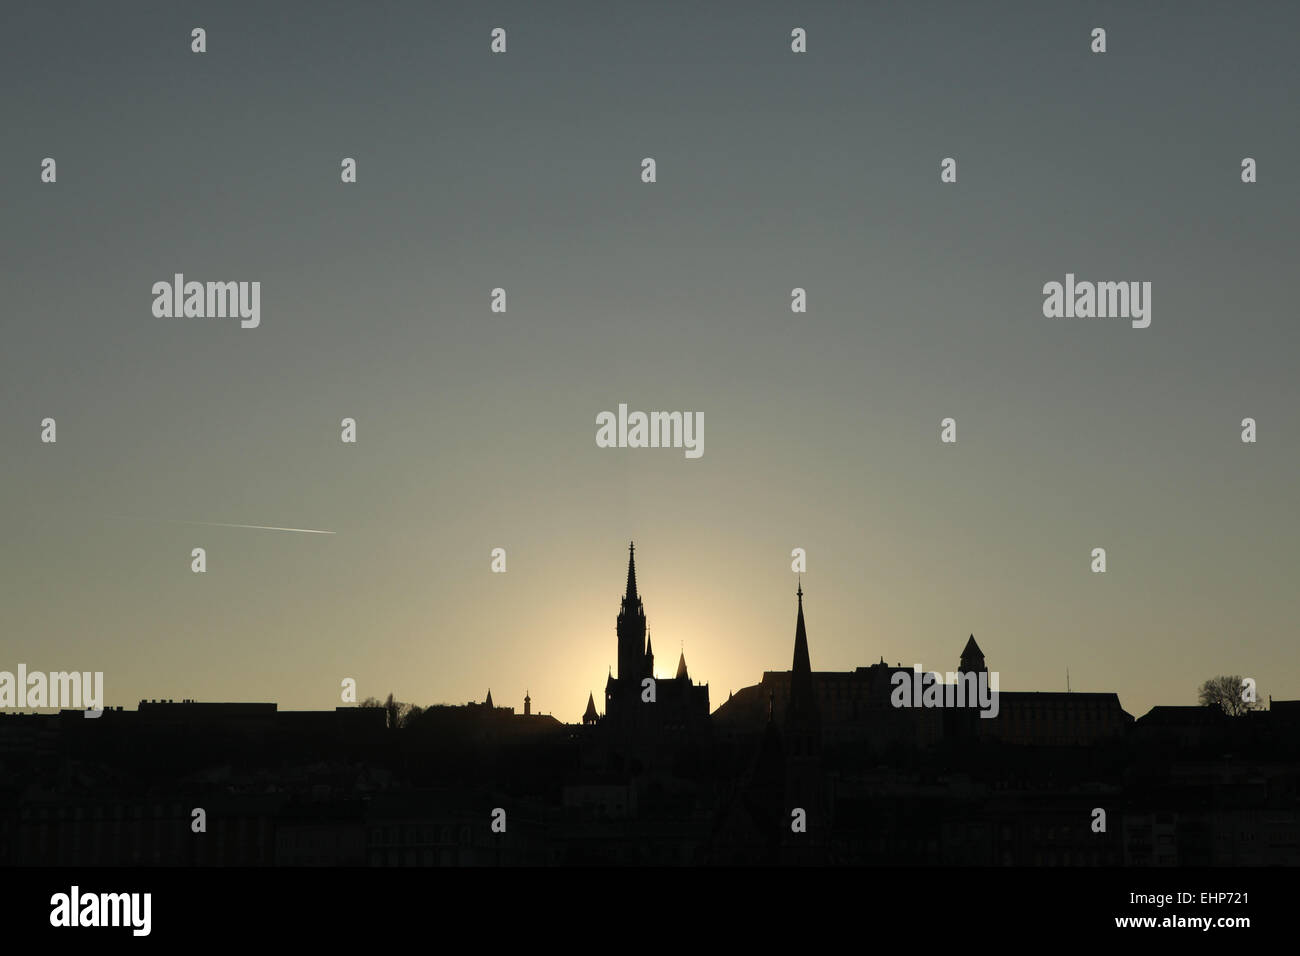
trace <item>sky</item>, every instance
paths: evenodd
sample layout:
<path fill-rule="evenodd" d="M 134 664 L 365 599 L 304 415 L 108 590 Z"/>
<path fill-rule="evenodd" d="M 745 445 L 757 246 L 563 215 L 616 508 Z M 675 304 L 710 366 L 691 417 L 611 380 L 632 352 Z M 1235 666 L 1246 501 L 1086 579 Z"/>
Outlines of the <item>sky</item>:
<path fill-rule="evenodd" d="M 680 651 L 715 705 L 792 658 L 796 583 L 790 551 L 805 548 L 804 600 L 813 669 L 847 670 L 881 660 L 950 671 L 972 632 L 1005 690 L 1065 690 L 1116 692 L 1129 713 L 1195 701 L 1199 683 L 1221 673 L 1254 676 L 1264 697 L 1300 698 L 1297 567 L 1300 380 L 1293 277 L 1298 248 L 1296 6 L 1292 4 L 606 3 L 6 3 L 0 27 L 0 251 L 4 258 L 0 323 L 0 670 L 102 670 L 109 706 L 156 698 L 277 702 L 282 709 L 332 709 L 349 677 L 360 694 L 431 704 L 483 699 L 576 720 L 616 660 L 615 623 L 631 539 L 659 672 L 672 675 Z M 1043 285 L 1070 273 L 1084 281 L 1151 281 L 1151 324 L 1043 317 Z M 260 281 L 262 322 L 153 315 L 151 287 L 178 272 L 198 281 Z M 596 415 L 619 407 L 703 413 L 704 451 L 596 447 Z M 260 524 L 335 532 L 315 535 L 183 523 Z M 357 159 L 357 183 L 339 182 L 342 158 Z M 807 54 L 790 52 L 792 28 L 807 29 Z M 492 28 L 507 29 L 507 53 L 490 53 Z M 957 159 L 957 183 L 939 182 L 944 157 Z M 342 418 L 357 420 L 357 443 L 339 441 Z M 791 313 L 793 287 L 807 289 L 808 312 Z M 1257 159 L 1258 183 L 1240 182 L 1245 156 Z M 940 443 L 940 420 L 952 416 L 958 441 Z M 57 182 L 41 182 L 42 158 L 57 160 Z M 208 52 L 191 53 L 191 29 L 202 26 Z M 1107 29 L 1107 52 L 1089 51 L 1096 26 Z M 642 158 L 656 159 L 657 182 L 641 182 Z M 192 548 L 206 549 L 207 572 L 191 572 Z M 506 313 L 488 308 L 495 287 L 507 289 Z M 57 420 L 57 442 L 41 442 L 43 418 Z M 1258 421 L 1257 443 L 1239 437 L 1246 416 Z M 1107 572 L 1090 571 L 1095 547 L 1107 549 Z"/>

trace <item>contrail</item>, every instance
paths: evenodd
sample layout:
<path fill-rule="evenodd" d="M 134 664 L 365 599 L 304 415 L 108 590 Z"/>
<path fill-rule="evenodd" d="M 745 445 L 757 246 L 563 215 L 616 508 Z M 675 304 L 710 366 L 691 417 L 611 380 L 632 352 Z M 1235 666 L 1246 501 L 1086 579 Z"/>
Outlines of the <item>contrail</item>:
<path fill-rule="evenodd" d="M 192 521 L 178 521 L 177 523 L 182 523 L 220 527 L 241 528 L 290 532 L 332 535 L 336 532 L 324 530 L 306 529 L 238 524 Z"/>
<path fill-rule="evenodd" d="M 239 528 L 315 534 L 334 535 L 334 531 L 267 526 L 199 521 L 190 521 L 175 519 L 131 519 L 135 520 L 157 520 L 169 523 L 181 523 L 185 524 L 218 527 Z"/>

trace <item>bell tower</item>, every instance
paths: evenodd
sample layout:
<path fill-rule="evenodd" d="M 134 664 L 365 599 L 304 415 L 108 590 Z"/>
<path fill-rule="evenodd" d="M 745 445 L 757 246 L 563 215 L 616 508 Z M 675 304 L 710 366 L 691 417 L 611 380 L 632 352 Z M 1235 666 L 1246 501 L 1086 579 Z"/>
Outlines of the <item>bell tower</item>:
<path fill-rule="evenodd" d="M 629 559 L 626 588 L 617 619 L 617 677 L 620 682 L 626 681 L 628 685 L 636 686 L 644 675 L 646 656 L 646 621 L 642 602 L 637 592 L 634 557 L 634 542 L 629 546 Z"/>

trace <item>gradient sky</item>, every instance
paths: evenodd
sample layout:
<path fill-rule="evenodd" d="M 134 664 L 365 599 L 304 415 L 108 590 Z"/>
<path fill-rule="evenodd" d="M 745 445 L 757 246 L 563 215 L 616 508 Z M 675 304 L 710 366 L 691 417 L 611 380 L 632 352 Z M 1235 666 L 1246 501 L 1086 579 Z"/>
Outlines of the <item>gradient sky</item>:
<path fill-rule="evenodd" d="M 615 658 L 615 620 L 631 538 L 660 672 L 672 674 L 680 646 L 717 707 L 733 691 L 791 663 L 795 611 L 791 548 L 807 548 L 806 607 L 813 668 L 840 671 L 884 659 L 949 671 L 972 631 L 1009 691 L 1078 689 L 1117 692 L 1127 711 L 1194 702 L 1198 683 L 1221 672 L 1256 676 L 1263 694 L 1300 698 L 1297 568 L 1300 380 L 1295 305 L 1300 7 L 1294 4 L 603 3 L 6 4 L 0 29 L 0 250 L 4 257 L 0 408 L 0 669 L 103 670 L 110 706 L 154 697 L 277 701 L 283 709 L 333 708 L 342 678 L 420 704 L 493 698 L 575 721 Z M 1070 271 L 1083 279 L 1152 281 L 1152 324 L 1042 317 L 1042 285 Z M 154 318 L 150 286 L 172 277 L 262 282 L 262 327 L 244 331 L 235 319 Z M 595 447 L 595 415 L 622 402 L 634 409 L 703 411 L 705 454 Z M 328 529 L 333 537 L 185 525 L 178 519 Z M 808 29 L 809 54 L 789 53 L 791 27 Z M 339 183 L 341 157 L 358 159 L 359 183 Z M 940 445 L 939 420 L 957 418 L 958 444 Z M 508 29 L 509 53 L 489 54 L 492 27 Z M 1109 53 L 1089 53 L 1091 27 L 1107 28 Z M 791 287 L 808 289 L 809 314 L 790 313 Z M 1240 183 L 1241 157 L 1258 159 L 1259 183 Z M 342 417 L 358 419 L 358 445 L 339 442 Z M 492 287 L 508 289 L 508 314 L 489 313 Z M 208 29 L 208 53 L 189 52 L 191 27 Z M 958 159 L 958 184 L 938 182 L 944 156 Z M 1109 573 L 1090 573 L 1090 550 L 1107 548 Z M 43 417 L 58 419 L 58 444 L 39 442 Z M 58 184 L 39 183 L 44 156 L 58 160 Z M 491 548 L 507 548 L 508 573 L 490 573 Z M 643 156 L 658 160 L 658 183 L 639 182 Z M 1239 441 L 1244 416 L 1258 419 L 1258 444 Z M 207 548 L 208 573 L 190 573 L 194 546 Z"/>

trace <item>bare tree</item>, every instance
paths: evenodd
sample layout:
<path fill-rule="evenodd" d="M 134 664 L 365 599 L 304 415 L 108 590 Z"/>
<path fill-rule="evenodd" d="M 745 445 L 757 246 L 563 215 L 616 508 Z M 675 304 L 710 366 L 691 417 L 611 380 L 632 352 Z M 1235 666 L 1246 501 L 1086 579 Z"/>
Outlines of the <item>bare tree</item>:
<path fill-rule="evenodd" d="M 1255 701 L 1245 699 L 1246 690 L 1243 679 L 1240 675 L 1223 675 L 1204 681 L 1199 690 L 1199 701 L 1202 706 L 1216 706 L 1227 716 L 1241 716 L 1253 710 L 1261 709 L 1262 705 Z"/>
<path fill-rule="evenodd" d="M 411 718 L 420 712 L 420 708 L 414 706 L 408 703 L 396 700 L 394 694 L 390 693 L 383 702 L 374 697 L 368 697 L 359 703 L 359 707 L 384 709 L 386 716 L 386 726 L 390 729 L 397 729 L 406 725 Z"/>
<path fill-rule="evenodd" d="M 410 708 L 410 705 L 395 699 L 394 695 L 390 692 L 384 704 L 384 708 L 387 714 L 387 725 L 389 729 L 397 729 L 401 727 Z"/>

